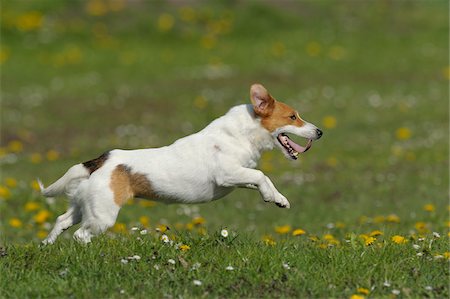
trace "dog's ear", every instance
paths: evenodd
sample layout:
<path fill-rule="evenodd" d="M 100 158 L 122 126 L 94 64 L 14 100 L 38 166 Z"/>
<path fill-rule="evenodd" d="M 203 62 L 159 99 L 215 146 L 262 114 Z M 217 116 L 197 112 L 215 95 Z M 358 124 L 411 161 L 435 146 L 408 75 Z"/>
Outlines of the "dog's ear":
<path fill-rule="evenodd" d="M 275 100 L 261 84 L 253 84 L 250 89 L 250 98 L 254 108 L 255 113 L 259 116 L 264 117 L 270 116 L 272 113 L 274 108 Z"/>

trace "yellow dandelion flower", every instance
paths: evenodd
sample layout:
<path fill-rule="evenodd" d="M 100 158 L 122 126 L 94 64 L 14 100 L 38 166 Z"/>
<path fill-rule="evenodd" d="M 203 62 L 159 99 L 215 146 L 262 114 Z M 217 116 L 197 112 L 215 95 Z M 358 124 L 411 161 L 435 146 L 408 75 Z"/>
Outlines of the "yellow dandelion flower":
<path fill-rule="evenodd" d="M 329 240 L 333 240 L 336 238 L 331 234 L 325 234 L 323 237 L 324 240 L 331 241 Z"/>
<path fill-rule="evenodd" d="M 377 237 L 378 236 L 383 235 L 383 232 L 379 230 L 375 230 L 371 232 L 370 232 L 369 236 L 373 237 Z"/>
<path fill-rule="evenodd" d="M 179 12 L 181 20 L 185 21 L 186 22 L 191 22 L 195 21 L 196 17 L 196 13 L 194 9 L 192 7 L 186 6 L 181 8 L 180 8 Z"/>
<path fill-rule="evenodd" d="M 36 223 L 41 224 L 47 221 L 51 215 L 51 213 L 47 210 L 40 210 L 33 218 Z"/>
<path fill-rule="evenodd" d="M 43 14 L 37 11 L 31 11 L 23 14 L 18 17 L 17 20 L 16 24 L 17 28 L 21 31 L 32 31 L 41 28 L 43 21 Z"/>
<path fill-rule="evenodd" d="M 386 221 L 386 218 L 385 217 L 381 215 L 378 215 L 373 218 L 373 222 L 377 224 L 382 223 Z"/>
<path fill-rule="evenodd" d="M 445 226 L 449 227 L 450 229 L 450 221 L 446 221 L 448 222 L 445 222 Z"/>
<path fill-rule="evenodd" d="M 157 22 L 157 27 L 159 31 L 164 32 L 170 31 L 173 27 L 175 23 L 175 19 L 174 18 L 171 14 L 165 13 L 164 13 L 160 15 Z"/>
<path fill-rule="evenodd" d="M 207 233 L 206 229 L 203 227 L 198 227 L 197 229 L 197 233 L 201 235 L 206 235 Z"/>
<path fill-rule="evenodd" d="M 182 245 L 178 248 L 182 251 L 188 251 L 190 248 L 190 246 L 184 244 Z"/>
<path fill-rule="evenodd" d="M 393 235 L 391 239 L 394 243 L 399 244 L 404 244 L 408 242 L 408 241 L 405 237 L 398 235 Z"/>
<path fill-rule="evenodd" d="M 323 118 L 322 123 L 324 127 L 328 129 L 332 129 L 336 127 L 337 123 L 337 121 L 335 117 L 333 116 L 327 116 Z"/>
<path fill-rule="evenodd" d="M 339 229 L 342 229 L 346 227 L 345 223 L 341 222 L 339 222 L 339 221 L 335 223 L 335 227 Z"/>
<path fill-rule="evenodd" d="M 370 237 L 366 234 L 360 234 L 359 237 L 364 240 L 364 241 L 368 239 Z"/>
<path fill-rule="evenodd" d="M 293 236 L 300 236 L 306 234 L 306 231 L 302 229 L 295 229 L 292 233 Z"/>
<path fill-rule="evenodd" d="M 3 186 L 0 185 L 0 198 L 7 199 L 11 196 L 11 192 L 10 191 L 7 187 Z"/>
<path fill-rule="evenodd" d="M 290 232 L 292 228 L 290 228 L 292 227 L 288 225 L 284 225 L 282 226 L 276 226 L 275 228 L 275 232 L 279 234 L 286 234 Z"/>
<path fill-rule="evenodd" d="M 450 252 L 446 251 L 448 252 L 444 252 L 443 254 L 444 258 L 449 259 L 450 259 Z"/>
<path fill-rule="evenodd" d="M 10 188 L 15 188 L 17 185 L 17 180 L 13 178 L 9 177 L 5 179 L 5 185 Z"/>
<path fill-rule="evenodd" d="M 150 222 L 148 217 L 146 216 L 141 216 L 139 219 L 140 224 L 145 227 L 148 227 Z"/>
<path fill-rule="evenodd" d="M 376 238 L 372 237 L 367 237 L 364 242 L 365 245 L 368 246 L 373 244 L 376 240 Z"/>
<path fill-rule="evenodd" d="M 266 245 L 270 246 L 274 246 L 276 243 L 272 236 L 270 235 L 264 235 L 262 238 L 262 240 Z"/>
<path fill-rule="evenodd" d="M 312 57 L 316 57 L 320 55 L 322 47 L 318 42 L 312 41 L 313 42 L 309 42 L 306 46 L 306 51 L 308 55 Z"/>
<path fill-rule="evenodd" d="M 29 212 L 32 211 L 38 210 L 40 207 L 40 206 L 37 202 L 29 201 L 31 202 L 27 202 L 24 206 L 25 211 Z"/>
<path fill-rule="evenodd" d="M 194 100 L 194 106 L 197 108 L 201 110 L 206 108 L 208 104 L 208 103 L 207 99 L 203 96 L 197 96 Z"/>
<path fill-rule="evenodd" d="M 20 219 L 16 218 L 13 218 L 9 220 L 9 224 L 11 227 L 18 228 L 22 227 L 22 221 Z"/>
<path fill-rule="evenodd" d="M 113 231 L 119 233 L 125 233 L 127 231 L 126 226 L 126 224 L 118 222 L 116 222 L 112 228 Z"/>
<path fill-rule="evenodd" d="M 194 226 L 195 225 L 191 222 L 190 222 L 186 224 L 186 229 L 189 231 L 193 230 Z"/>
<path fill-rule="evenodd" d="M 340 245 L 340 241 L 336 239 L 332 238 L 334 239 L 327 240 L 328 245 L 334 246 L 338 246 Z"/>
<path fill-rule="evenodd" d="M 319 240 L 319 238 L 318 237 L 314 235 L 311 235 L 307 238 L 310 240 L 314 242 L 320 241 Z"/>
<path fill-rule="evenodd" d="M 350 299 L 364 299 L 366 298 L 362 295 L 358 294 L 352 294 L 354 295 L 350 296 Z"/>
<path fill-rule="evenodd" d="M 33 190 L 40 192 L 40 186 L 38 181 L 37 180 L 33 180 L 31 183 L 31 186 Z"/>
<path fill-rule="evenodd" d="M 125 0 L 109 0 L 109 9 L 114 12 L 116 12 L 120 11 L 124 9 L 126 3 Z"/>
<path fill-rule="evenodd" d="M 102 16 L 106 14 L 108 10 L 108 8 L 105 2 L 101 0 L 92 0 L 88 1 L 85 7 L 85 11 L 89 14 L 93 16 Z"/>
<path fill-rule="evenodd" d="M 4 147 L 0 147 L 0 158 L 1 158 L 5 157 L 8 153 L 6 149 Z"/>
<path fill-rule="evenodd" d="M 410 129 L 406 127 L 401 127 L 396 130 L 396 138 L 399 140 L 405 140 L 410 139 L 412 134 Z"/>
<path fill-rule="evenodd" d="M 162 224 L 158 224 L 156 227 L 156 231 L 161 232 L 159 233 L 164 233 L 169 230 L 169 227 L 166 225 Z"/>
<path fill-rule="evenodd" d="M 201 38 L 200 43 L 202 47 L 209 50 L 210 49 L 215 48 L 213 47 L 217 44 L 217 40 L 215 36 L 211 35 L 206 35 Z"/>
<path fill-rule="evenodd" d="M 423 206 L 423 210 L 424 210 L 428 212 L 434 212 L 435 210 L 435 206 L 432 204 L 427 204 Z"/>
<path fill-rule="evenodd" d="M 420 233 L 425 233 L 429 231 L 428 227 L 427 229 L 427 224 L 425 222 L 421 221 L 415 223 L 415 229 Z"/>
<path fill-rule="evenodd" d="M 367 295 L 371 292 L 367 289 L 365 288 L 364 288 L 357 288 L 357 293 Z"/>
<path fill-rule="evenodd" d="M 34 153 L 30 155 L 30 159 L 29 157 L 31 163 L 36 164 L 41 163 L 42 161 L 42 155 L 39 153 Z"/>
<path fill-rule="evenodd" d="M 203 225 L 206 221 L 203 217 L 199 216 L 194 218 L 193 217 L 192 223 L 195 225 Z"/>
<path fill-rule="evenodd" d="M 450 66 L 446 66 L 448 67 L 444 67 L 442 70 L 442 74 L 444 78 L 445 79 L 450 80 Z"/>
<path fill-rule="evenodd" d="M 54 161 L 58 159 L 60 155 L 58 151 L 54 150 L 49 150 L 46 154 L 46 156 L 47 160 L 52 161 Z"/>
<path fill-rule="evenodd" d="M 391 214 L 387 216 L 386 219 L 387 222 L 395 223 L 399 223 L 400 222 L 400 218 L 395 214 Z"/>
<path fill-rule="evenodd" d="M 8 149 L 9 151 L 14 153 L 18 153 L 23 151 L 23 143 L 21 141 L 17 140 L 13 140 L 8 143 Z"/>
<path fill-rule="evenodd" d="M 0 50 L 0 65 L 7 61 L 10 56 L 10 50 L 3 47 L 1 47 Z"/>
<path fill-rule="evenodd" d="M 47 235 L 48 234 L 47 231 L 41 230 L 40 229 L 37 233 L 37 237 L 40 239 L 44 239 Z"/>

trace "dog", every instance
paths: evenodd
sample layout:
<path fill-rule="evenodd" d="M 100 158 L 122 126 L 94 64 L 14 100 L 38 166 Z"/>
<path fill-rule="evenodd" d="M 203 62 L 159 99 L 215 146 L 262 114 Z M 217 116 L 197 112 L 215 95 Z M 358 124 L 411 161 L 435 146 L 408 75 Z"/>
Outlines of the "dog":
<path fill-rule="evenodd" d="M 122 150 L 116 149 L 105 153 L 95 159 L 72 166 L 61 178 L 46 188 L 40 183 L 42 196 L 54 197 L 65 193 L 71 201 L 67 212 L 57 217 L 56 224 L 43 243 L 52 244 L 63 231 L 76 224 L 81 222 L 81 227 L 73 234 L 76 240 L 83 243 L 89 243 L 92 237 L 102 233 L 114 225 L 120 209 L 128 199 L 135 197 L 149 199 L 169 203 L 196 203 L 207 202 L 221 198 L 240 187 L 258 190 L 263 200 L 267 202 L 272 202 L 283 208 L 290 208 L 290 203 L 275 187 L 271 181 L 262 171 L 255 169 L 263 152 L 278 146 L 288 159 L 296 160 L 299 154 L 307 151 L 314 141 L 322 137 L 322 131 L 314 125 L 303 120 L 295 109 L 274 99 L 262 84 L 253 84 L 250 89 L 251 104 L 245 104 L 232 107 L 226 114 L 212 122 L 201 131 L 180 139 L 167 147 L 131 150 Z M 287 134 L 297 135 L 308 140 L 305 146 L 297 145 Z"/>

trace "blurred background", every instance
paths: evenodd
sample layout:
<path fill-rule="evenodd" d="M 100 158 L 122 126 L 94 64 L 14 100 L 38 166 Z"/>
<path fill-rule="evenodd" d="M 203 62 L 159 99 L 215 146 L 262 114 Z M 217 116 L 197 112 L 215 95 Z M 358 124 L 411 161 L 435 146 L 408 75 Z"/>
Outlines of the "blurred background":
<path fill-rule="evenodd" d="M 296 107 L 302 117 L 323 129 L 325 136 L 296 162 L 288 162 L 278 150 L 263 155 L 260 167 L 291 202 L 292 210 L 283 210 L 261 201 L 257 192 L 239 189 L 223 200 L 206 205 L 166 205 L 137 200 L 124 208 L 113 231 L 124 232 L 132 226 L 154 227 L 163 224 L 178 229 L 197 230 L 202 233 L 224 227 L 257 236 L 287 232 L 298 227 L 317 234 L 332 230 L 360 230 L 364 224 L 397 225 L 396 230 L 409 232 L 422 212 L 429 228 L 442 228 L 448 213 L 448 85 L 449 81 L 448 38 L 448 1 L 214 1 L 162 1 L 110 0 L 65 1 L 41 0 L 37 1 L 1 1 L 1 63 L 0 226 L 2 238 L 15 242 L 39 239 L 45 236 L 56 216 L 64 212 L 65 200 L 47 201 L 38 194 L 35 178 L 40 177 L 46 185 L 60 177 L 70 165 L 95 158 L 106 150 L 165 146 L 181 137 L 199 130 L 237 104 L 247 103 L 250 84 L 258 82 L 266 86 L 274 97 Z"/>

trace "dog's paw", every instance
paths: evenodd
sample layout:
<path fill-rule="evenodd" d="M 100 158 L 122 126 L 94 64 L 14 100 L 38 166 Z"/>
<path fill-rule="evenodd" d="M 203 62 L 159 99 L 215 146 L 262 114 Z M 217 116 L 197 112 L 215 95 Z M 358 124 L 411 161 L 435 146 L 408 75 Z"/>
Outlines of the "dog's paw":
<path fill-rule="evenodd" d="M 279 192 L 275 199 L 275 204 L 280 207 L 289 209 L 290 208 L 290 204 L 288 200 L 281 194 Z"/>

